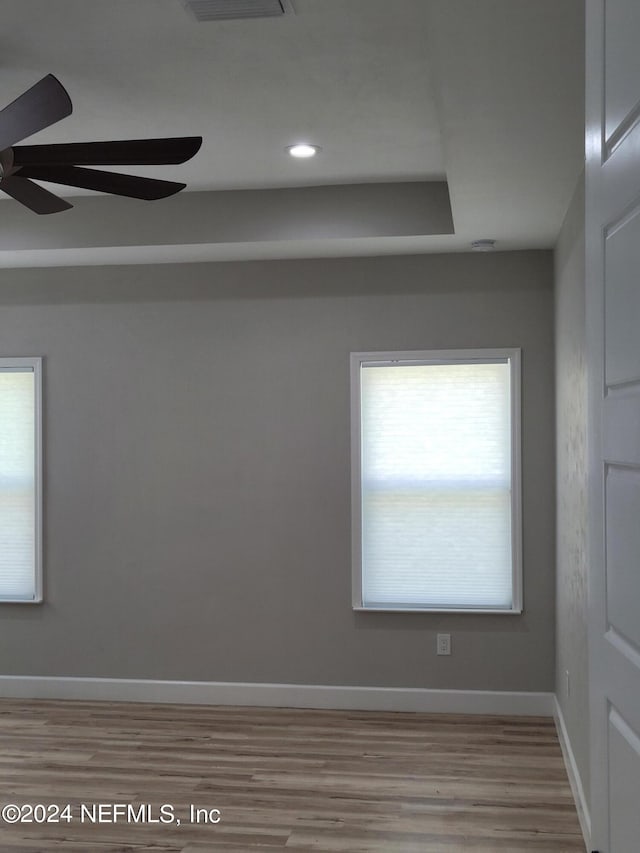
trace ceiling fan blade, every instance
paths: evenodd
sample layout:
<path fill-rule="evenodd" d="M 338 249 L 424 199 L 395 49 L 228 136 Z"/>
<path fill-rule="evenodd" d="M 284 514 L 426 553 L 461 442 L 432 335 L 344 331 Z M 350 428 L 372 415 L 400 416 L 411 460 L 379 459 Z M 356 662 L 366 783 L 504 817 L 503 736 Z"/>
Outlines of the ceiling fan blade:
<path fill-rule="evenodd" d="M 3 177 L 0 181 L 0 189 L 37 214 L 50 214 L 70 209 L 73 205 L 42 187 L 23 177 L 14 176 Z"/>
<path fill-rule="evenodd" d="M 49 74 L 0 111 L 0 150 L 7 148 L 69 115 L 72 111 L 72 105 L 68 93 L 55 77 Z"/>
<path fill-rule="evenodd" d="M 202 145 L 202 137 L 166 138 L 94 142 L 24 146 L 18 146 L 13 149 L 15 165 L 43 166 L 48 165 L 153 165 L 182 163 L 194 156 Z"/>
<path fill-rule="evenodd" d="M 98 170 L 88 169 L 72 166 L 26 166 L 20 168 L 16 174 L 28 178 L 99 191 L 112 194 L 147 200 L 165 198 L 185 188 L 186 184 Z"/>

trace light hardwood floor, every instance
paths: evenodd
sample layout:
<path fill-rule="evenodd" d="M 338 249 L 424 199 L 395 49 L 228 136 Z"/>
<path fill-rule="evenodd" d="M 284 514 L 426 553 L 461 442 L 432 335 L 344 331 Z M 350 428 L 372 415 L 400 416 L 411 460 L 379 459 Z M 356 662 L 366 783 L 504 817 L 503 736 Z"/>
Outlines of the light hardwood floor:
<path fill-rule="evenodd" d="M 116 703 L 0 700 L 0 804 L 70 804 L 71 822 L 0 824 L 1 853 L 203 853 L 207 851 L 298 851 L 372 853 L 585 853 L 554 726 L 550 719 L 268 709 Z M 151 806 L 150 817 L 159 818 L 161 804 L 172 805 L 181 825 L 112 823 L 114 803 Z M 190 823 L 189 805 L 222 812 L 220 824 Z M 104 823 L 80 822 L 81 804 L 107 804 Z"/>

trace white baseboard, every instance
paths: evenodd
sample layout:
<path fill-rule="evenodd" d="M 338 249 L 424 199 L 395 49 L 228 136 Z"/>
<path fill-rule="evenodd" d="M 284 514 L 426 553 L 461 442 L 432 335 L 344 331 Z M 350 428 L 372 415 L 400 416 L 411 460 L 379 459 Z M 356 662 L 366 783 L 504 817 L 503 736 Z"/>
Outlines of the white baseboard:
<path fill-rule="evenodd" d="M 554 717 L 565 764 L 579 819 L 587 851 L 591 851 L 591 824 L 589 806 L 586 800 L 580 775 L 571 744 L 561 708 L 556 696 L 554 696 Z"/>
<path fill-rule="evenodd" d="M 397 688 L 218 682 L 172 681 L 94 678 L 17 676 L 0 676 L 0 697 L 13 698 L 125 701 L 196 704 L 360 710 L 396 711 L 506 715 L 554 716 L 554 697 L 552 693 L 460 690 L 437 690 L 417 688 Z"/>

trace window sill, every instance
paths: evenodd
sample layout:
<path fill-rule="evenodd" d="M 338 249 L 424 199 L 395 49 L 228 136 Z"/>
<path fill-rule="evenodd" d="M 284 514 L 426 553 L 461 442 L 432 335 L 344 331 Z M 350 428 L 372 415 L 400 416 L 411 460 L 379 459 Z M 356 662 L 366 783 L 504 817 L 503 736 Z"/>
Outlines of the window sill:
<path fill-rule="evenodd" d="M 424 614 L 460 614 L 475 615 L 479 614 L 488 615 L 522 615 L 523 608 L 507 609 L 495 609 L 483 608 L 471 609 L 472 608 L 458 609 L 424 608 L 411 608 L 384 606 L 374 607 L 356 606 L 352 606 L 353 612 L 369 612 L 373 613 L 378 612 L 405 614 L 419 613 Z"/>

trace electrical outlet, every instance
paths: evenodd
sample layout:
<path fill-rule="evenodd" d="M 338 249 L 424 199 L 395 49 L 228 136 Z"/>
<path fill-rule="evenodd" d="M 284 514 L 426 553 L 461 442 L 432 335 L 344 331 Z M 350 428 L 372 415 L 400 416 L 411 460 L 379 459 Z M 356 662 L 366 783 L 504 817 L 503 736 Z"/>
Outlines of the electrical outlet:
<path fill-rule="evenodd" d="M 438 633 L 437 636 L 437 655 L 451 655 L 451 635 L 447 633 Z"/>

